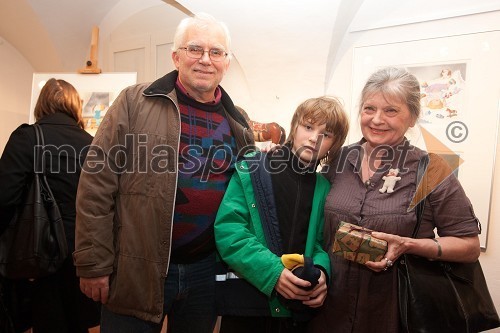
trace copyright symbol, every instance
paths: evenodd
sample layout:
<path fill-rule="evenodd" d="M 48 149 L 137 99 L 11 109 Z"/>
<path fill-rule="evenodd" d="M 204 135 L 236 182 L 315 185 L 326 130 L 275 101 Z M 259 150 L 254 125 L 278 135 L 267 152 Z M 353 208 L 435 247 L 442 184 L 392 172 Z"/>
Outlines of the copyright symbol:
<path fill-rule="evenodd" d="M 454 121 L 449 124 L 446 129 L 446 135 L 449 140 L 454 143 L 459 143 L 465 141 L 468 135 L 468 129 L 466 125 L 462 122 L 458 121 Z"/>

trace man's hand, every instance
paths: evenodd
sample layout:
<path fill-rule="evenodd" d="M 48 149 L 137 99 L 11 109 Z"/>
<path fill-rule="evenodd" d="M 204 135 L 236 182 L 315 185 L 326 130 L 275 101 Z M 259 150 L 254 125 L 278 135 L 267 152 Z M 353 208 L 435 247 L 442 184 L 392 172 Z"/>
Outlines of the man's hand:
<path fill-rule="evenodd" d="M 109 275 L 100 277 L 92 278 L 88 278 L 80 277 L 80 289 L 87 297 L 91 298 L 95 301 L 99 301 L 103 304 L 107 304 L 109 293 Z"/>

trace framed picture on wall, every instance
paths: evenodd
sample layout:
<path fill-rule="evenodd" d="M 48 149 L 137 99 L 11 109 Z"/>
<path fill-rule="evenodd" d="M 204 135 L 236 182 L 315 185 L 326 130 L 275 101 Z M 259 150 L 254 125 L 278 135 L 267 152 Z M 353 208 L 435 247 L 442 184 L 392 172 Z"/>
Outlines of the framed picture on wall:
<path fill-rule="evenodd" d="M 125 88 L 136 83 L 137 79 L 137 75 L 134 71 L 129 73 L 114 73 L 92 74 L 60 73 L 34 73 L 33 77 L 30 113 L 30 123 L 34 123 L 34 117 L 33 112 L 41 89 L 47 80 L 51 78 L 60 79 L 67 81 L 75 87 L 83 101 L 83 107 L 82 114 L 84 121 L 86 131 L 94 136 L 100 124 L 108 109 L 121 91 Z"/>
<path fill-rule="evenodd" d="M 413 145 L 441 155 L 448 161 L 465 190 L 473 205 L 475 213 L 482 225 L 482 231 L 480 235 L 481 247 L 486 250 L 490 210 L 499 116 L 498 112 L 500 85 L 500 67 L 497 62 L 500 57 L 500 31 L 489 32 L 378 45 L 355 46 L 353 56 L 353 80 L 352 93 L 353 109 L 358 110 L 360 93 L 368 77 L 377 69 L 389 66 L 405 68 L 416 76 L 420 83 L 421 97 L 421 116 L 416 126 L 407 133 L 407 137 Z M 350 143 L 357 141 L 362 136 L 360 131 L 358 113 L 354 111 L 351 116 Z"/>

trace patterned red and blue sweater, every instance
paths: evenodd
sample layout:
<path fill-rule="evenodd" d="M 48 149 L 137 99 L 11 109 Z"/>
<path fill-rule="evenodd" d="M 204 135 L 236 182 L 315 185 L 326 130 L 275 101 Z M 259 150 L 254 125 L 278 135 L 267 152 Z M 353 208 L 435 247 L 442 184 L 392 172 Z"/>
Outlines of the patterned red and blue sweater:
<path fill-rule="evenodd" d="M 217 89 L 214 101 L 210 103 L 201 103 L 194 100 L 187 95 L 185 90 L 178 80 L 176 87 L 180 110 L 181 126 L 181 134 L 179 152 L 179 161 L 178 184 L 174 216 L 171 261 L 175 263 L 188 263 L 196 261 L 212 253 L 215 249 L 213 225 L 217 211 L 232 174 L 237 154 L 236 144 L 226 117 L 221 100 L 221 91 Z"/>

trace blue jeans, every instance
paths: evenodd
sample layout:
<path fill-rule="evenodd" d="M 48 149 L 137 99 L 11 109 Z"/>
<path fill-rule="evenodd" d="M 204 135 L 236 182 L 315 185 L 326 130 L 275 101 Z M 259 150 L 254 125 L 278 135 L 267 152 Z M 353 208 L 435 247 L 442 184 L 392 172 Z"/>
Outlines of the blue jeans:
<path fill-rule="evenodd" d="M 215 303 L 215 253 L 197 262 L 190 264 L 170 264 L 167 277 L 165 281 L 164 302 L 164 313 L 168 318 L 168 333 L 212 333 L 216 322 Z M 162 325 L 129 316 L 113 313 L 104 306 L 102 308 L 100 333 L 160 333 Z"/>

